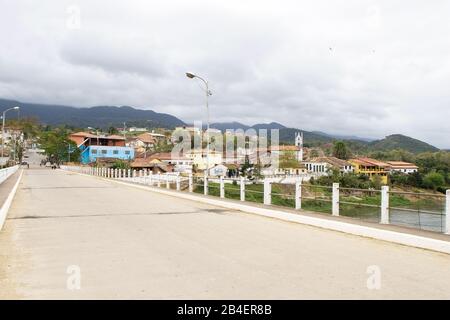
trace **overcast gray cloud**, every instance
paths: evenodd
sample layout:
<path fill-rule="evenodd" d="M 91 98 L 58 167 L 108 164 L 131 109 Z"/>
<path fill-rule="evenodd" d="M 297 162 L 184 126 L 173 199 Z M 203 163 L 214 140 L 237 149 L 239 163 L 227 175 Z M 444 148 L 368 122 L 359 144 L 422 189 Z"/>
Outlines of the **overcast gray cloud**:
<path fill-rule="evenodd" d="M 213 121 L 240 121 L 247 124 L 276 121 L 289 126 L 338 134 L 357 135 L 376 138 L 395 133 L 410 135 L 441 147 L 450 148 L 450 94 L 448 88 L 450 81 L 449 1 L 377 1 L 373 0 L 307 1 L 131 1 L 114 3 L 110 1 L 14 1 L 0 0 L 0 34 L 2 41 L 0 60 L 0 97 L 32 102 L 65 104 L 79 106 L 106 105 L 130 105 L 173 114 L 188 122 L 204 119 L 203 97 L 197 84 L 183 75 L 187 70 L 209 78 L 213 94 L 211 101 L 211 116 Z"/>

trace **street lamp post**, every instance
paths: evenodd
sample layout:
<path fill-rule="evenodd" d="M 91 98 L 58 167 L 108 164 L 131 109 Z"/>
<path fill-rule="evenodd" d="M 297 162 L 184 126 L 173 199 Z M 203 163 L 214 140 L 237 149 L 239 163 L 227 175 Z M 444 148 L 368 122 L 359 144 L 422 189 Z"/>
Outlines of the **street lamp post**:
<path fill-rule="evenodd" d="M 11 110 L 18 110 L 21 108 L 17 106 L 17 107 L 10 108 L 3 111 L 2 122 L 2 145 L 1 156 L 3 159 L 4 155 L 4 149 L 5 131 L 4 132 L 5 125 L 6 113 Z"/>
<path fill-rule="evenodd" d="M 206 168 L 206 175 L 210 174 L 209 173 L 209 155 L 210 151 L 209 144 L 209 135 L 210 123 L 209 102 L 209 96 L 212 95 L 211 91 L 209 90 L 209 86 L 207 81 L 203 78 L 197 75 L 195 75 L 191 73 L 186 73 L 186 76 L 191 79 L 196 78 L 197 78 L 204 82 L 205 86 L 206 101 L 207 119 L 207 128 L 206 133 L 207 143 L 207 147 Z M 202 146 L 201 147 L 203 150 Z"/>

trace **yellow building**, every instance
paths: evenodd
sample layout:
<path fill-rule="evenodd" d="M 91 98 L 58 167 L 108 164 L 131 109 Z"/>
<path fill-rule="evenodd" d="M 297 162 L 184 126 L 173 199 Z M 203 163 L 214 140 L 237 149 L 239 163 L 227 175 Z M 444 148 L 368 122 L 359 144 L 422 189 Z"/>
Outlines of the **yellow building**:
<path fill-rule="evenodd" d="M 390 164 L 374 159 L 368 158 L 357 158 L 355 159 L 351 159 L 347 161 L 352 164 L 354 168 L 354 172 L 357 174 L 363 174 L 368 176 L 373 181 L 375 177 L 379 177 L 382 184 L 388 184 L 388 173 L 390 169 Z"/>

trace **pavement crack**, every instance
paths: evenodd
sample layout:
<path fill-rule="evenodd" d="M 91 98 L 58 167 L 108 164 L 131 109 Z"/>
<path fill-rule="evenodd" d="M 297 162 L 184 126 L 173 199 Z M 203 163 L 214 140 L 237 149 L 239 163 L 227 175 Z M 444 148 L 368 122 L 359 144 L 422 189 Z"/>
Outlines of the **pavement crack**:
<path fill-rule="evenodd" d="M 139 213 L 107 214 L 90 214 L 68 215 L 64 215 L 46 216 L 42 215 L 38 216 L 32 216 L 30 215 L 26 216 L 12 217 L 6 219 L 8 220 L 16 220 L 39 219 L 57 219 L 78 218 L 101 217 L 127 216 L 138 216 L 161 215 L 170 215 L 189 214 L 204 213 L 208 211 L 204 210 L 202 211 L 192 211 L 170 212 L 159 212 L 143 213 Z"/>

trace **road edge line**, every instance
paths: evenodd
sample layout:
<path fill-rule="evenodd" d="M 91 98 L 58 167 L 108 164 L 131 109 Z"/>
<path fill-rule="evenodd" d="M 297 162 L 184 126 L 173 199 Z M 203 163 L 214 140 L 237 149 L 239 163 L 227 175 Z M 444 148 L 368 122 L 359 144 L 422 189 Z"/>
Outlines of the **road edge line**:
<path fill-rule="evenodd" d="M 431 238 L 388 230 L 386 230 L 339 221 L 319 218 L 279 211 L 269 208 L 264 208 L 256 207 L 245 204 L 223 201 L 219 199 L 214 199 L 201 197 L 188 193 L 183 193 L 172 190 L 170 191 L 163 189 L 117 180 L 89 175 L 84 173 L 72 172 L 82 175 L 120 184 L 127 186 L 158 193 L 217 206 L 225 208 L 277 219 L 311 226 L 329 230 L 336 231 L 368 238 L 385 241 L 392 243 L 449 254 L 450 254 L 450 242 Z M 65 172 L 70 172 L 72 171 L 61 170 Z"/>
<path fill-rule="evenodd" d="M 19 176 L 16 182 L 5 201 L 0 209 L 0 231 L 1 231 L 6 220 L 6 218 L 13 200 L 17 191 L 19 183 L 20 183 L 23 175 L 23 170 L 22 168 Z"/>

